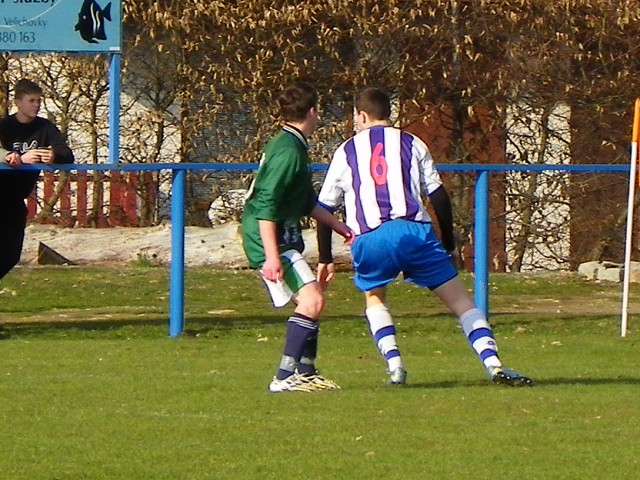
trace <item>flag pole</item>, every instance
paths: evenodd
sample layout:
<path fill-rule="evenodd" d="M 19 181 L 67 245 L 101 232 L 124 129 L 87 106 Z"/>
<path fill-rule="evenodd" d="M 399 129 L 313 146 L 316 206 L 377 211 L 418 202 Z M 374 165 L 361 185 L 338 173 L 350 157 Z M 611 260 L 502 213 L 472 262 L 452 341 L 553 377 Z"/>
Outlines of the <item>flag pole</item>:
<path fill-rule="evenodd" d="M 628 309 L 630 274 L 630 269 L 632 242 L 633 224 L 634 200 L 636 185 L 636 175 L 638 159 L 638 140 L 640 132 L 640 97 L 635 100 L 630 159 L 630 173 L 628 199 L 627 223 L 625 247 L 625 256 L 623 286 L 623 297 L 621 327 L 621 337 L 625 337 L 627 332 Z"/>

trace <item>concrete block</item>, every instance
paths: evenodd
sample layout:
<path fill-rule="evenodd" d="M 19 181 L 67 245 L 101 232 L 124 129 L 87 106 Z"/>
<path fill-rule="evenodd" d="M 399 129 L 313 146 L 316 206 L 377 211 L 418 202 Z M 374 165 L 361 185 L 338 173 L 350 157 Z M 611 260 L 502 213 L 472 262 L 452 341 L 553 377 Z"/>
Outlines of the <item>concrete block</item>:
<path fill-rule="evenodd" d="M 622 276 L 623 269 L 616 267 L 612 268 L 599 268 L 597 271 L 597 280 L 604 281 L 616 282 L 620 283 L 623 277 Z"/>
<path fill-rule="evenodd" d="M 629 282 L 632 283 L 640 283 L 640 269 L 630 269 L 629 276 Z"/>
<path fill-rule="evenodd" d="M 585 276 L 589 280 L 595 280 L 597 277 L 597 272 L 602 266 L 600 262 L 596 261 L 592 261 L 590 262 L 586 262 L 579 265 L 578 269 L 578 273 L 583 276 Z"/>

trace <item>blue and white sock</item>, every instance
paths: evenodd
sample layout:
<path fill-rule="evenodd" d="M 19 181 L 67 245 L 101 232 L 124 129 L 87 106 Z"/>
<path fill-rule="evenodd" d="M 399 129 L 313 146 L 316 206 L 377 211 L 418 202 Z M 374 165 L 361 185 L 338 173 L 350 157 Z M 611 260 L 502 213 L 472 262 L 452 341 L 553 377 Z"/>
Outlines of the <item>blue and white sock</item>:
<path fill-rule="evenodd" d="M 477 308 L 473 308 L 462 315 L 459 320 L 461 327 L 471 346 L 477 354 L 486 368 L 496 366 L 500 366 L 501 362 L 498 356 L 498 350 L 492 330 L 483 312 Z"/>
<path fill-rule="evenodd" d="M 315 337 L 317 341 L 318 323 L 310 318 L 296 312 L 288 319 L 286 337 L 284 350 L 276 377 L 279 379 L 283 379 L 292 375 L 299 366 L 301 359 L 310 339 Z"/>
<path fill-rule="evenodd" d="M 371 333 L 381 354 L 386 360 L 389 373 L 400 367 L 404 368 L 402 360 L 396 339 L 396 330 L 392 318 L 386 305 L 381 304 L 368 307 L 365 311 L 365 316 L 368 322 Z"/>

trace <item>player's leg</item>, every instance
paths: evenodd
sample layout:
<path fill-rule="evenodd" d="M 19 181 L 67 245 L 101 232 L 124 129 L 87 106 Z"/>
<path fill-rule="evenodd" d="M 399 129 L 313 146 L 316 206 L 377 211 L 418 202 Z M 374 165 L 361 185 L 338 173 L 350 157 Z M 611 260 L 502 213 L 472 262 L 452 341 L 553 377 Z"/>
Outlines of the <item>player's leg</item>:
<path fill-rule="evenodd" d="M 457 271 L 451 262 L 448 254 L 444 249 L 429 224 L 416 224 L 407 226 L 408 230 L 406 246 L 403 250 L 403 263 L 408 266 L 405 271 L 406 280 L 433 291 L 440 299 L 457 317 L 464 333 L 471 346 L 478 356 L 493 382 L 511 385 L 531 385 L 531 380 L 503 366 L 498 355 L 498 349 L 492 329 L 485 315 L 476 305 L 458 276 Z"/>
<path fill-rule="evenodd" d="M 386 304 L 386 287 L 380 287 L 369 291 L 365 292 L 366 300 L 366 307 L 365 316 L 368 323 L 371 334 L 377 346 L 379 351 L 387 363 L 388 371 L 390 375 L 388 383 L 394 385 L 401 385 L 405 384 L 407 375 L 398 346 L 396 338 L 396 330 L 393 320 Z"/>
<path fill-rule="evenodd" d="M 432 291 L 459 319 L 459 322 L 466 337 L 486 368 L 502 365 L 498 355 L 498 350 L 493 332 L 483 312 L 476 307 L 471 297 L 457 275 Z"/>
<path fill-rule="evenodd" d="M 4 277 L 19 262 L 23 246 L 27 212 L 23 201 L 19 199 L 14 201 L 3 201 L 0 207 L 0 279 Z"/>
<path fill-rule="evenodd" d="M 403 234 L 400 222 L 392 221 L 384 223 L 375 230 L 357 237 L 352 247 L 352 256 L 355 273 L 354 282 L 357 288 L 365 293 L 366 303 L 365 317 L 368 323 L 371 334 L 381 354 L 385 358 L 390 376 L 388 383 L 393 384 L 404 384 L 406 380 L 406 373 L 397 343 L 395 325 L 386 304 L 386 285 L 395 279 L 400 271 L 397 260 L 398 251 L 402 248 L 401 241 Z"/>
<path fill-rule="evenodd" d="M 301 344 L 302 349 L 299 358 L 297 368 L 300 373 L 307 374 L 316 374 L 315 362 L 317 353 L 319 330 L 319 324 L 318 320 L 324 306 L 324 298 L 322 290 L 317 282 L 313 282 L 306 284 L 298 291 L 294 298 L 296 305 L 294 312 L 288 321 L 294 324 L 299 323 L 303 329 L 306 329 L 304 340 Z"/>
<path fill-rule="evenodd" d="M 306 337 L 305 341 L 296 371 L 300 379 L 311 391 L 322 390 L 333 390 L 341 388 L 334 382 L 319 374 L 315 364 L 318 350 L 319 330 L 319 318 L 324 306 L 324 293 L 317 281 L 313 282 L 306 284 L 297 292 L 293 299 L 296 304 L 296 308 L 290 320 L 297 318 L 305 318 L 313 321 L 313 329 Z"/>
<path fill-rule="evenodd" d="M 515 371 L 503 366 L 498 354 L 498 349 L 492 329 L 484 313 L 477 308 L 470 295 L 458 277 L 456 276 L 433 290 L 443 303 L 451 309 L 453 313 L 457 315 L 463 331 L 471 346 L 481 360 L 491 379 L 496 383 L 514 386 L 525 386 L 532 385 L 531 380 Z"/>
<path fill-rule="evenodd" d="M 276 285 L 281 291 L 274 294 L 274 285 L 267 283 L 273 298 L 283 298 L 287 296 L 296 303 L 296 307 L 293 313 L 288 319 L 283 352 L 277 373 L 270 386 L 270 391 L 274 392 L 287 391 L 312 391 L 339 387 L 332 382 L 327 381 L 322 384 L 315 368 L 319 327 L 318 320 L 324 306 L 323 292 L 317 283 L 314 274 L 300 253 L 294 250 L 285 252 L 281 255 L 284 272 L 284 279 Z"/>
<path fill-rule="evenodd" d="M 27 213 L 24 203 L 20 198 L 13 201 L 3 201 L 0 205 L 0 279 L 10 272 L 20 259 L 23 245 Z M 8 333 L 0 323 L 0 339 L 8 337 Z"/>
<path fill-rule="evenodd" d="M 299 252 L 293 250 L 282 253 L 281 258 L 285 277 L 275 285 L 282 291 L 276 293 L 273 284 L 268 283 L 272 299 L 278 299 L 281 305 L 285 300 L 293 300 L 296 304 L 295 310 L 288 319 L 283 353 L 276 378 L 281 380 L 293 375 L 297 369 L 306 346 L 311 338 L 317 337 L 318 327 L 317 320 L 323 308 L 323 296 L 315 280 L 315 276 L 302 256 Z"/>

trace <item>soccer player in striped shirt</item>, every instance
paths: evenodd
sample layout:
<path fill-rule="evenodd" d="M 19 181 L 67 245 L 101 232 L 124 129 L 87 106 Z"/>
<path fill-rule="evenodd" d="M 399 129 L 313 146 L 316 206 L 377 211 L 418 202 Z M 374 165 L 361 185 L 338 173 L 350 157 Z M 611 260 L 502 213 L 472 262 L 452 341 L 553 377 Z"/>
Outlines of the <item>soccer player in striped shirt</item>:
<path fill-rule="evenodd" d="M 389 375 L 388 384 L 405 385 L 407 375 L 397 343 L 395 327 L 386 302 L 386 286 L 402 272 L 406 281 L 428 288 L 456 315 L 469 342 L 483 364 L 489 376 L 495 383 L 513 386 L 530 386 L 533 382 L 529 378 L 502 365 L 493 333 L 485 315 L 475 304 L 459 278 L 453 262 L 459 263 L 459 256 L 455 243 L 450 199 L 442 183 L 427 146 L 416 136 L 390 126 L 390 99 L 385 90 L 367 87 L 356 96 L 356 126 L 359 132 L 341 145 L 335 152 L 319 196 L 320 203 L 331 212 L 344 203 L 346 223 L 356 235 L 351 248 L 356 287 L 365 293 L 366 303 L 365 315 L 372 335 L 387 364 Z M 320 261 L 318 268 L 318 282 L 325 288 L 335 272 L 331 251 L 331 231 L 319 225 L 318 234 Z M 422 202 L 423 197 L 429 197 L 440 226 L 442 242 L 434 235 L 431 220 Z"/>
<path fill-rule="evenodd" d="M 338 385 L 318 374 L 315 367 L 319 332 L 318 319 L 324 305 L 323 292 L 302 254 L 304 247 L 300 223 L 301 217 L 309 215 L 327 224 L 347 239 L 351 237 L 350 229 L 317 203 L 317 195 L 314 189 L 309 164 L 307 140 L 318 124 L 318 94 L 312 86 L 303 82 L 298 82 L 283 91 L 276 100 L 285 123 L 281 130 L 265 147 L 257 174 L 248 194 L 242 219 L 243 246 L 251 267 L 259 270 L 275 307 L 282 307 L 292 301 L 296 309 L 288 319 L 284 350 L 277 372 L 269 386 L 269 391 L 275 393 L 287 391 L 307 392 L 339 389 Z"/>

